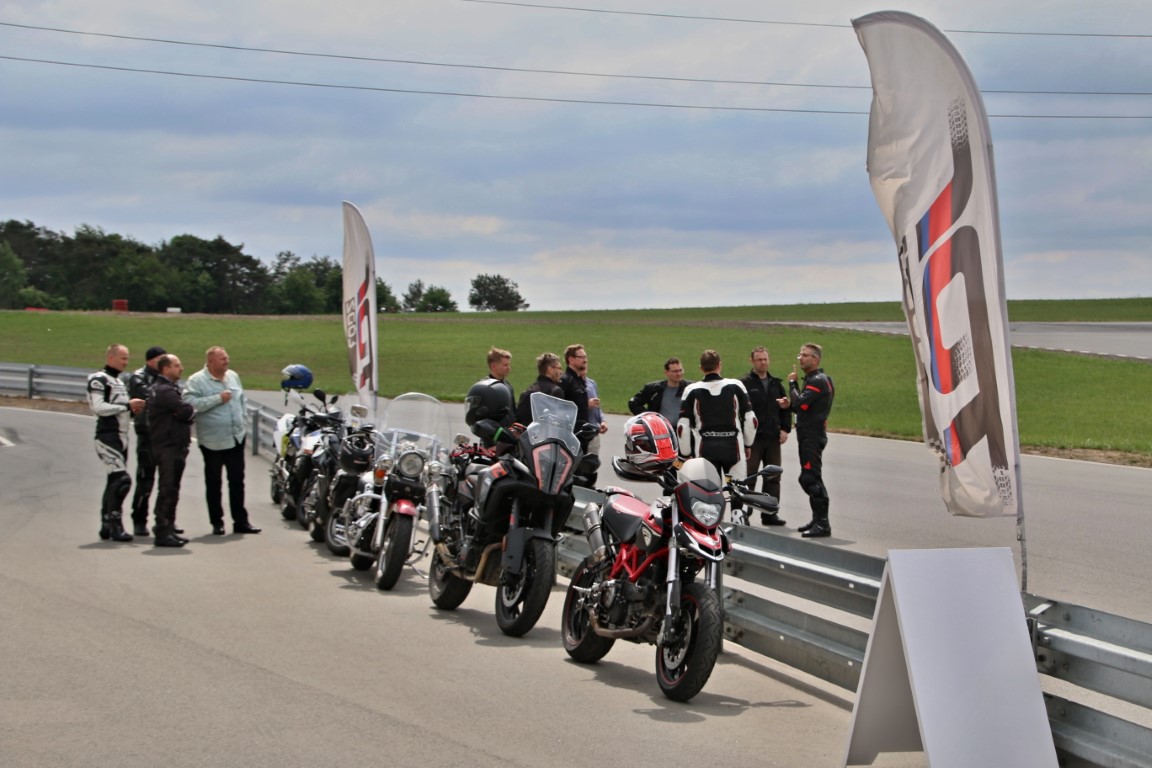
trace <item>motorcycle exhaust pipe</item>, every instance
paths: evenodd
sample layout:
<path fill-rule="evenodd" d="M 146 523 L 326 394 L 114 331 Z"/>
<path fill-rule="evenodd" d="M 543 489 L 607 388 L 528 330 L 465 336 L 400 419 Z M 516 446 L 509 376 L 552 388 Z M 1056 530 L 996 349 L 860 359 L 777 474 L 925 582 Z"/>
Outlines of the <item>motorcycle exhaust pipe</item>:
<path fill-rule="evenodd" d="M 616 639 L 632 639 L 643 635 L 649 632 L 655 622 L 654 616 L 646 616 L 642 622 L 637 626 L 633 628 L 627 628 L 615 630 L 604 628 L 599 622 L 594 611 L 589 611 L 589 618 L 590 626 L 596 635 L 607 638 Z"/>
<path fill-rule="evenodd" d="M 599 505 L 589 504 L 583 515 L 583 520 L 587 539 L 591 549 L 591 563 L 598 563 L 606 557 L 607 549 L 601 528 L 602 518 Z"/>

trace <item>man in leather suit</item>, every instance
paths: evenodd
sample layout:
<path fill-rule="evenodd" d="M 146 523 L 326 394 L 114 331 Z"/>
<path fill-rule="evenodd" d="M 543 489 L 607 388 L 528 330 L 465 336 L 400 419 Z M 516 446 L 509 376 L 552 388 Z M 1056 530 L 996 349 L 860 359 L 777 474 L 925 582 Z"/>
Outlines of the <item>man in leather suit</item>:
<path fill-rule="evenodd" d="M 801 471 L 798 482 L 809 497 L 813 516 L 812 521 L 799 529 L 805 538 L 826 537 L 832 535 L 829 520 L 829 497 L 822 478 L 822 454 L 827 442 L 826 422 L 831 410 L 834 397 L 834 386 L 832 380 L 821 368 L 822 346 L 808 342 L 801 347 L 797 360 L 805 375 L 803 388 L 798 384 L 795 366 L 789 376 L 789 396 L 778 401 L 781 408 L 790 408 L 796 415 L 796 430 Z"/>
<path fill-rule="evenodd" d="M 145 400 L 130 397 L 126 387 L 119 377 L 129 362 L 129 349 L 122 344 L 113 344 L 107 348 L 104 368 L 87 377 L 87 396 L 89 406 L 96 417 L 95 444 L 96 453 L 107 469 L 107 479 L 101 503 L 101 524 L 99 535 L 101 539 L 122 542 L 132 541 L 134 536 L 124 530 L 122 522 L 122 505 L 131 487 L 131 479 L 127 471 L 130 415 L 139 413 L 144 407 Z"/>

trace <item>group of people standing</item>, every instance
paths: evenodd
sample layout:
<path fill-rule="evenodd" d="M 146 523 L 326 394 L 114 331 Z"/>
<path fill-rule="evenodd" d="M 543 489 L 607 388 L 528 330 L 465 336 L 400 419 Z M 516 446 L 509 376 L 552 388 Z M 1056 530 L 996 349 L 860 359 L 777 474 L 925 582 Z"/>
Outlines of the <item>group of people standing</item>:
<path fill-rule="evenodd" d="M 153 541 L 157 547 L 182 547 L 189 541 L 175 522 L 180 489 L 194 426 L 204 463 L 205 493 L 213 535 L 225 535 L 221 475 L 226 471 L 234 533 L 257 534 L 261 530 L 251 525 L 244 503 L 246 400 L 239 376 L 229 368 L 229 357 L 225 349 L 215 346 L 206 351 L 204 368 L 190 376 L 183 390 L 178 386 L 184 370 L 180 358 L 155 345 L 145 352 L 146 364 L 124 379 L 129 360 L 129 348 L 117 343 L 107 348 L 104 368 L 87 377 L 88 404 L 97 418 L 95 448 L 108 473 L 101 504 L 100 539 L 125 542 L 149 535 L 149 501 L 155 485 Z M 133 484 L 128 469 L 129 423 L 134 423 L 136 436 L 136 488 L 131 505 L 132 533 L 123 526 L 123 504 Z"/>
<path fill-rule="evenodd" d="M 662 414 L 677 431 L 682 459 L 697 456 L 710 460 L 722 473 L 741 480 L 768 465 L 780 465 L 783 447 L 793 430 L 793 415 L 801 466 L 799 484 L 808 496 L 813 519 L 799 529 L 805 538 L 830 537 L 829 499 L 822 475 L 822 455 L 827 442 L 826 424 L 834 397 L 833 381 L 821 368 L 823 350 L 817 343 L 802 344 L 795 366 L 784 380 L 769 373 L 770 355 L 764 346 L 755 347 L 750 354 L 751 371 L 741 379 L 724 378 L 719 353 L 707 349 L 700 356 L 701 381 L 692 382 L 684 378 L 685 370 L 680 358 L 670 357 L 664 364 L 665 379 L 647 383 L 627 403 L 633 415 L 648 411 Z M 516 426 L 531 423 L 530 396 L 537 391 L 572 401 L 577 407 L 577 427 L 589 422 L 598 426 L 598 432 L 585 445 L 586 454 L 599 454 L 599 436 L 607 430 L 595 380 L 588 377 L 588 356 L 583 344 L 570 344 L 562 357 L 548 351 L 536 357 L 537 379 L 518 396 L 509 380 L 512 353 L 494 346 L 488 353 L 489 375 L 472 386 L 466 399 L 466 423 L 490 446 L 514 436 Z M 779 476 L 762 482 L 764 491 L 780 499 Z M 774 526 L 785 524 L 776 513 L 761 512 L 761 524 Z M 587 481 L 595 483 L 595 471 Z M 802 384 L 796 368 L 803 372 Z"/>

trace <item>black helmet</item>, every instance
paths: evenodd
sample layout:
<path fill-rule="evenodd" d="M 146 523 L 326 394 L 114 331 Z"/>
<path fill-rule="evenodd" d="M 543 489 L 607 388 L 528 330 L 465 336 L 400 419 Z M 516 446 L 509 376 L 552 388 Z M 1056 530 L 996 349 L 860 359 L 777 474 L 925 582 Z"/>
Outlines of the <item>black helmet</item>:
<path fill-rule="evenodd" d="M 280 385 L 282 389 L 305 389 L 311 386 L 313 379 L 313 374 L 307 367 L 301 364 L 291 364 L 282 370 L 282 374 L 285 378 Z"/>
<path fill-rule="evenodd" d="M 370 436 L 363 432 L 354 432 L 343 439 L 339 451 L 339 464 L 344 471 L 357 474 L 367 471 L 371 467 L 374 451 L 373 443 Z"/>
<path fill-rule="evenodd" d="M 493 420 L 503 427 L 512 424 L 514 407 L 511 389 L 504 381 L 492 378 L 480 380 L 470 388 L 465 399 L 466 411 L 465 419 L 468 426 L 472 427 L 480 420 Z"/>

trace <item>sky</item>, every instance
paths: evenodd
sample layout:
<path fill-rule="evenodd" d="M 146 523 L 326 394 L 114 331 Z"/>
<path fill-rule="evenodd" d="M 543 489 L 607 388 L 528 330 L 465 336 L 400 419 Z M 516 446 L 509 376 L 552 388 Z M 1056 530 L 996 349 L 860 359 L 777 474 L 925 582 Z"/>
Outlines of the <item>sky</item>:
<path fill-rule="evenodd" d="M 896 247 L 871 193 L 865 166 L 870 89 L 867 64 L 850 19 L 878 10 L 907 10 L 941 28 L 962 54 L 984 94 L 994 144 L 1006 289 L 1009 299 L 1152 296 L 1152 4 L 1144 0 L 1006 2 L 1002 0 L 784 3 L 761 0 L 595 0 L 530 4 L 484 0 L 165 0 L 0 0 L 0 220 L 16 219 L 68 235 L 84 224 L 155 245 L 181 234 L 223 238 L 270 265 L 280 252 L 340 259 L 343 246 L 341 200 L 358 205 L 372 234 L 379 275 L 400 295 L 413 280 L 447 288 L 465 311 L 472 278 L 497 273 L 515 282 L 533 310 L 689 307 L 900 300 Z"/>

